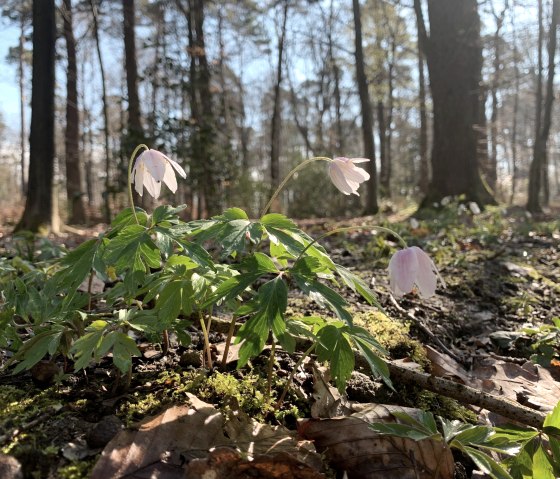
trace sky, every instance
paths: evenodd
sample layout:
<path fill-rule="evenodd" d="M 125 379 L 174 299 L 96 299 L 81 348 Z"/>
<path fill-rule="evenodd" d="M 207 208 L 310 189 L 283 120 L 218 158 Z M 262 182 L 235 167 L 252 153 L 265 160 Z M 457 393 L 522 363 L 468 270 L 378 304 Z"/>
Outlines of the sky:
<path fill-rule="evenodd" d="M 10 47 L 16 46 L 18 42 L 19 29 L 7 25 L 5 21 L 1 21 L 0 27 L 0 111 L 4 122 L 9 129 L 15 131 L 19 130 L 19 93 L 17 73 L 17 65 L 8 64 L 5 60 Z"/>

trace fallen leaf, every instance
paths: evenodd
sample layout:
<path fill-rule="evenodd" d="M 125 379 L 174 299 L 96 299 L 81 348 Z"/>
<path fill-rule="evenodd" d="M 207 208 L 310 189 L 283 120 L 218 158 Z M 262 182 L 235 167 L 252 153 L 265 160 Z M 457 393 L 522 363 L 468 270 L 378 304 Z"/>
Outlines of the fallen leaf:
<path fill-rule="evenodd" d="M 298 426 L 298 431 L 303 438 L 314 441 L 317 451 L 324 454 L 332 467 L 340 471 L 346 471 L 349 477 L 356 479 L 433 479 L 437 470 L 439 479 L 452 479 L 454 472 L 454 461 L 451 452 L 439 441 L 428 439 L 420 441 L 379 434 L 369 427 L 370 422 L 395 422 L 390 411 L 401 411 L 413 416 L 420 410 L 395 406 L 373 405 L 347 417 L 324 419 L 313 419 L 301 421 Z"/>
<path fill-rule="evenodd" d="M 233 449 L 224 447 L 213 450 L 206 459 L 196 459 L 190 462 L 186 470 L 185 478 L 194 479 L 222 478 L 233 479 L 324 479 L 325 475 L 303 463 L 286 453 L 282 453 L 271 455 L 259 455 L 252 461 L 243 458 L 241 454 Z"/>

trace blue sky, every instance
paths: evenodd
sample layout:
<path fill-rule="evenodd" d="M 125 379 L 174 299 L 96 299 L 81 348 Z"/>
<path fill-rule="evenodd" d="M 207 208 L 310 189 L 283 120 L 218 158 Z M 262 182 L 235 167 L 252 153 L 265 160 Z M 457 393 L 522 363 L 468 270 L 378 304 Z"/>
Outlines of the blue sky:
<path fill-rule="evenodd" d="M 17 45 L 19 32 L 17 28 L 10 26 L 4 21 L 0 30 L 0 66 L 1 64 L 0 73 L 0 111 L 7 127 L 13 130 L 19 130 L 19 94 L 17 74 L 17 66 L 5 63 L 9 48 Z"/>

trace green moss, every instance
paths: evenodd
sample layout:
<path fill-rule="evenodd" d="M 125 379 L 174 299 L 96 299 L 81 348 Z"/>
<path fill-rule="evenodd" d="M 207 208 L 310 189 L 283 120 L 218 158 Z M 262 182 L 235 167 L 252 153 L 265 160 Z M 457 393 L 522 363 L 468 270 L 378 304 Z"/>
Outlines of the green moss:
<path fill-rule="evenodd" d="M 87 461 L 76 462 L 64 467 L 60 468 L 57 472 L 60 479 L 81 479 L 90 477 L 91 473 L 96 461 L 96 457 L 92 459 Z"/>
<path fill-rule="evenodd" d="M 359 313 L 354 316 L 354 324 L 366 328 L 389 353 L 393 359 L 409 358 L 422 365 L 427 364 L 427 359 L 422 344 L 409 336 L 409 324 L 394 320 L 390 318 L 380 311 L 367 311 L 369 312 Z"/>

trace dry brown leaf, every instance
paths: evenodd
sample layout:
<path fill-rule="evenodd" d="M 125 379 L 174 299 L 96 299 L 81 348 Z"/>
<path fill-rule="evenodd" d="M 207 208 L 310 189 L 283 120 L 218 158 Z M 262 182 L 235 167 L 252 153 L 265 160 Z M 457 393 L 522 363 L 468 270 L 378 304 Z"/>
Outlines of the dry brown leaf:
<path fill-rule="evenodd" d="M 417 441 L 378 434 L 368 426 L 372 422 L 394 422 L 391 411 L 405 412 L 413 416 L 419 412 L 418 410 L 393 406 L 374 405 L 348 417 L 325 419 L 312 419 L 300 422 L 298 429 L 301 436 L 314 442 L 318 452 L 325 454 L 331 466 L 339 470 L 345 470 L 351 478 L 359 479 L 434 479 L 437 470 L 439 479 L 452 479 L 454 472 L 454 463 L 452 454 L 440 441 L 430 440 Z"/>
<path fill-rule="evenodd" d="M 92 479 L 109 479 L 118 478 L 137 479 L 155 477 L 163 477 L 170 479 L 185 477 L 185 463 L 196 458 L 206 458 L 210 449 L 223 446 L 239 449 L 246 459 L 257 458 L 266 453 L 277 453 L 294 456 L 293 460 L 301 464 L 298 459 L 304 460 L 310 467 L 321 467 L 322 463 L 311 444 L 307 442 L 299 442 L 294 438 L 294 434 L 284 428 L 260 424 L 240 413 L 225 420 L 222 414 L 211 405 L 199 400 L 195 396 L 189 395 L 190 405 L 173 406 L 154 418 L 143 424 L 135 431 L 128 430 L 120 433 L 107 445 L 92 473 Z"/>
<path fill-rule="evenodd" d="M 100 479 L 119 478 L 136 479 L 154 477 L 165 477 L 166 479 L 183 478 L 184 474 L 182 465 L 187 457 L 203 457 L 211 447 L 232 444 L 223 434 L 223 417 L 215 408 L 192 397 L 190 406 L 184 405 L 171 407 L 155 418 L 141 425 L 137 431 L 126 430 L 120 433 L 106 446 L 92 473 L 91 479 Z"/>
<path fill-rule="evenodd" d="M 196 459 L 190 462 L 184 475 L 190 479 L 206 479 L 210 478 L 221 479 L 252 479 L 256 478 L 265 479 L 325 479 L 324 475 L 286 453 L 282 453 L 271 455 L 261 455 L 250 461 L 243 459 L 240 453 L 230 448 L 218 448 L 209 454 L 207 459 Z"/>
<path fill-rule="evenodd" d="M 431 362 L 431 373 L 436 376 L 441 377 L 472 386 L 471 379 L 463 366 L 448 355 L 440 352 L 428 345 L 424 347 L 427 357 Z"/>
<path fill-rule="evenodd" d="M 560 398 L 560 384 L 553 378 L 548 370 L 531 362 L 527 362 L 521 365 L 508 362 L 485 359 L 473 368 L 472 376 L 483 383 L 484 390 L 500 396 L 505 396 L 522 404 L 544 412 L 552 411 Z"/>

